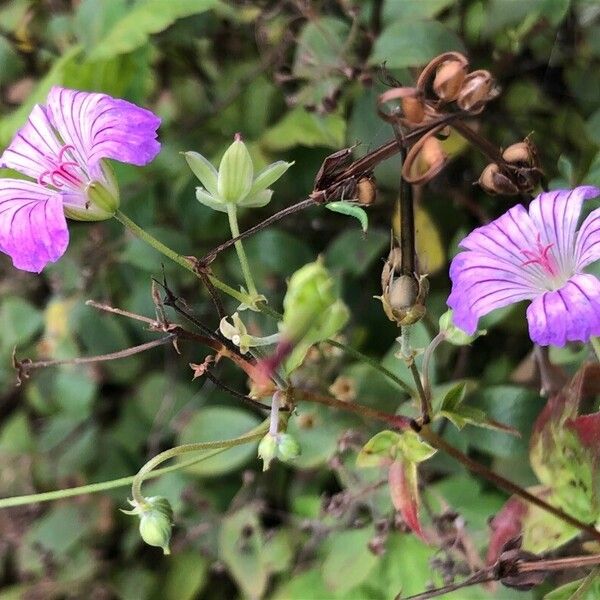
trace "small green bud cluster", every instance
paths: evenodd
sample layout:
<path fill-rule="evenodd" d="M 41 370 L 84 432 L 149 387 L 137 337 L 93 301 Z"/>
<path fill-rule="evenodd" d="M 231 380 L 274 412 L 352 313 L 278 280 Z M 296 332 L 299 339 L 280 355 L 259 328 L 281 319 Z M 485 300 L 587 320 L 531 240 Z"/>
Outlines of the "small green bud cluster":
<path fill-rule="evenodd" d="M 134 514 L 139 516 L 140 520 L 139 527 L 139 531 L 143 541 L 149 545 L 162 548 L 164 555 L 170 554 L 169 544 L 171 539 L 173 520 L 173 511 L 168 500 L 161 496 L 144 498 L 143 504 L 130 499 L 129 503 L 133 506 L 133 510 L 121 511 L 127 514 Z"/>
<path fill-rule="evenodd" d="M 205 157 L 196 152 L 185 152 L 184 155 L 191 169 L 203 186 L 196 189 L 196 197 L 203 204 L 217 211 L 227 212 L 229 206 L 234 205 L 240 207 L 262 207 L 269 203 L 273 192 L 268 188 L 282 176 L 293 163 L 278 161 L 269 165 L 255 175 L 253 163 L 249 152 L 240 135 L 236 134 L 234 141 L 226 151 L 221 160 L 218 171 Z"/>
<path fill-rule="evenodd" d="M 264 436 L 259 444 L 258 451 L 258 455 L 263 461 L 263 472 L 268 469 L 272 460 L 276 458 L 284 462 L 288 462 L 300 455 L 301 449 L 296 439 L 287 433 L 280 432 L 275 434 L 268 433 Z"/>

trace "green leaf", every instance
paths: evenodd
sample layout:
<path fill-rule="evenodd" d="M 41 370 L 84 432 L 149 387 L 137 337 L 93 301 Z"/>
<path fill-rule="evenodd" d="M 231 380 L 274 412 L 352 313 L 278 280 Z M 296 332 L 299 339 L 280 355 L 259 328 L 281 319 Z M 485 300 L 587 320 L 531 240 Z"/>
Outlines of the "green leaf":
<path fill-rule="evenodd" d="M 467 382 L 461 381 L 450 389 L 443 398 L 440 406 L 440 410 L 447 411 L 454 411 L 461 405 L 465 398 L 467 386 Z"/>
<path fill-rule="evenodd" d="M 407 0 L 403 1 L 393 0 L 385 0 L 383 8 L 383 21 L 388 22 L 401 19 L 405 20 L 412 19 L 425 19 L 434 17 L 442 11 L 455 3 L 455 0 Z"/>
<path fill-rule="evenodd" d="M 396 451 L 400 438 L 400 434 L 389 430 L 385 430 L 378 433 L 369 440 L 361 449 L 356 460 L 356 466 L 361 468 L 366 467 L 385 466 L 395 457 Z"/>
<path fill-rule="evenodd" d="M 328 147 L 337 149 L 343 146 L 345 137 L 346 125 L 345 118 L 340 114 L 320 115 L 298 107 L 285 115 L 282 119 L 263 134 L 261 141 L 266 148 L 274 152 L 285 150 L 296 146 L 317 147 Z"/>
<path fill-rule="evenodd" d="M 464 52 L 464 46 L 458 37 L 438 21 L 429 21 L 399 20 L 386 27 L 376 41 L 368 63 L 374 65 L 385 62 L 387 68 L 398 68 L 418 66 L 423 66 L 431 59 L 441 53 L 453 50 Z"/>
<path fill-rule="evenodd" d="M 309 79 L 320 78 L 323 73 L 341 69 L 344 65 L 344 43 L 349 31 L 349 27 L 347 22 L 330 17 L 310 19 L 302 30 L 299 37 L 292 72 L 297 77 Z"/>
<path fill-rule="evenodd" d="M 175 2 L 171 0 L 140 0 L 121 18 L 117 20 L 102 40 L 90 50 L 89 55 L 91 60 L 107 59 L 119 54 L 124 54 L 132 51 L 146 43 L 150 35 L 161 32 L 169 27 L 178 19 L 207 11 L 219 5 L 219 0 L 179 0 Z"/>
<path fill-rule="evenodd" d="M 179 437 L 179 444 L 214 441 L 236 437 L 246 433 L 258 424 L 258 420 L 252 415 L 238 409 L 219 406 L 207 407 L 196 413 L 183 429 Z M 234 447 L 187 468 L 190 472 L 203 477 L 215 476 L 232 471 L 244 464 L 252 457 L 256 455 L 256 442 Z"/>
<path fill-rule="evenodd" d="M 198 552 L 194 550 L 188 550 L 174 555 L 168 559 L 168 571 L 164 583 L 164 587 L 161 591 L 161 596 L 166 600 L 194 600 L 202 590 L 208 580 L 208 559 Z"/>
<path fill-rule="evenodd" d="M 600 597 L 600 577 L 598 577 L 596 572 L 596 577 L 587 588 L 589 577 L 594 577 L 592 572 L 588 576 L 565 584 L 544 595 L 543 600 L 570 600 L 575 597 L 579 600 L 598 600 Z M 586 583 L 587 590 L 583 593 L 577 596 L 573 595 Z"/>
<path fill-rule="evenodd" d="M 536 394 L 526 389 L 515 386 L 504 385 L 491 387 L 484 390 L 473 401 L 474 406 L 487 414 L 489 419 L 505 424 L 521 432 L 522 437 L 516 437 L 507 433 L 479 428 L 468 429 L 465 433 L 471 445 L 481 451 L 494 456 L 509 458 L 523 455 L 527 452 L 529 432 L 532 423 L 539 412 L 545 401 Z"/>
<path fill-rule="evenodd" d="M 408 430 L 399 435 L 398 444 L 398 453 L 408 461 L 416 463 L 422 462 L 430 458 L 436 453 L 436 449 L 433 448 L 421 439 L 417 433 L 411 430 Z"/>
<path fill-rule="evenodd" d="M 357 276 L 363 275 L 389 245 L 389 234 L 381 231 L 372 229 L 366 237 L 360 232 L 354 229 L 349 229 L 336 236 L 326 249 L 326 263 L 333 271 L 338 270 Z"/>
<path fill-rule="evenodd" d="M 26 300 L 22 298 L 10 297 L 4 299 L 0 305 L 0 326 L 2 333 L 0 345 L 3 352 L 10 353 L 15 346 L 23 345 L 32 339 L 34 335 L 40 331 L 43 325 L 43 316 L 41 312 Z"/>
<path fill-rule="evenodd" d="M 335 202 L 328 202 L 325 207 L 334 212 L 353 217 L 357 219 L 361 225 L 363 233 L 366 233 L 368 228 L 368 217 L 366 211 L 356 204 L 344 201 L 339 201 Z"/>
<path fill-rule="evenodd" d="M 24 125 L 33 107 L 37 103 L 44 103 L 49 92 L 52 86 L 61 84 L 67 68 L 78 56 L 81 52 L 81 46 L 74 46 L 68 50 L 59 58 L 55 61 L 45 75 L 37 84 L 25 101 L 21 104 L 19 108 L 0 119 L 0 146 L 7 146 L 18 129 Z"/>
<path fill-rule="evenodd" d="M 257 513 L 251 508 L 244 508 L 223 519 L 219 539 L 219 555 L 227 566 L 232 576 L 248 597 L 253 598 L 261 598 L 268 582 L 268 573 L 263 555 L 264 537 Z"/>
<path fill-rule="evenodd" d="M 377 557 L 368 549 L 368 543 L 373 536 L 373 530 L 368 528 L 338 532 L 331 534 L 328 544 L 328 550 L 322 566 L 323 579 L 330 590 L 337 594 L 344 594 L 364 581 L 377 563 Z"/>

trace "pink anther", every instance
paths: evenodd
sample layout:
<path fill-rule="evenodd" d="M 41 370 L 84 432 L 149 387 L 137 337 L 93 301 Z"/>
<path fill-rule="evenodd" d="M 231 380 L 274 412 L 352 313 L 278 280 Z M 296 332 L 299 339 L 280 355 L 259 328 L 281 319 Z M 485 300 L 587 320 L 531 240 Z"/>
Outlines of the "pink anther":
<path fill-rule="evenodd" d="M 557 269 L 554 258 L 550 252 L 551 248 L 554 246 L 553 242 L 544 246 L 541 242 L 540 234 L 537 235 L 537 247 L 534 251 L 525 249 L 520 251 L 529 259 L 522 263 L 522 266 L 533 264 L 538 264 L 552 276 L 557 276 Z"/>

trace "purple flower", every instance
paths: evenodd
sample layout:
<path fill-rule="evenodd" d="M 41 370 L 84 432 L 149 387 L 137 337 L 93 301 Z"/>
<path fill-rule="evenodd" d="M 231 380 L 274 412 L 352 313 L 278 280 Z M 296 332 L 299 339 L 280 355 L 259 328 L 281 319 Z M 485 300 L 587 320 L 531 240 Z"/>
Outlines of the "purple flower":
<path fill-rule="evenodd" d="M 88 93 L 53 86 L 48 96 L 46 105 L 35 105 L 26 124 L 16 135 L 0 158 L 0 165 L 20 172 L 33 180 L 0 178 L 0 251 L 11 256 L 15 268 L 38 273 L 49 263 L 55 261 L 65 253 L 69 237 L 65 216 L 79 220 L 103 220 L 111 217 L 118 206 L 118 190 L 109 166 L 103 159 L 110 159 L 141 166 L 151 161 L 160 150 L 156 132 L 161 120 L 151 112 L 126 101 L 98 93 Z"/>
<path fill-rule="evenodd" d="M 563 346 L 569 341 L 588 341 L 591 336 L 600 335 L 600 279 L 584 272 L 584 268 L 600 258 L 600 208 L 591 212 L 577 231 L 577 226 L 583 201 L 600 195 L 600 189 L 588 185 L 569 190 L 560 190 L 541 194 L 532 201 L 528 210 L 521 205 L 515 206 L 496 220 L 475 230 L 459 244 L 464 250 L 453 259 L 450 270 L 453 287 L 447 304 L 454 310 L 454 323 L 469 334 L 475 333 L 479 318 L 493 310 L 523 300 L 532 300 L 527 310 L 530 337 L 537 344 Z"/>

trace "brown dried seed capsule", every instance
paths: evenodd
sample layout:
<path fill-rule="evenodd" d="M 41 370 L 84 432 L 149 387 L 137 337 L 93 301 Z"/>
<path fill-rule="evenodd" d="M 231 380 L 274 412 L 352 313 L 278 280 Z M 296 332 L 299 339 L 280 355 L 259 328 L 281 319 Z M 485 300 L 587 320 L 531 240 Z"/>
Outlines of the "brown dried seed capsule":
<path fill-rule="evenodd" d="M 447 158 L 447 154 L 445 153 L 439 140 L 432 136 L 430 136 L 424 140 L 424 142 L 418 157 L 427 170 L 432 166 L 445 161 Z"/>
<path fill-rule="evenodd" d="M 513 144 L 505 149 L 502 155 L 503 159 L 508 163 L 515 165 L 527 167 L 538 167 L 538 162 L 537 153 L 532 143 L 527 140 L 526 141 Z"/>
<path fill-rule="evenodd" d="M 515 195 L 519 193 L 519 188 L 503 173 L 500 170 L 496 163 L 491 163 L 484 169 L 478 181 L 479 185 L 487 192 L 491 194 L 508 195 Z"/>
<path fill-rule="evenodd" d="M 468 74 L 465 78 L 457 98 L 457 104 L 462 110 L 469 111 L 480 107 L 493 97 L 492 91 L 493 85 L 493 79 L 490 73 L 484 70 L 477 70 Z"/>
<path fill-rule="evenodd" d="M 376 185 L 373 177 L 363 177 L 358 181 L 357 186 L 357 198 L 359 203 L 363 205 L 368 206 L 372 204 L 376 199 Z"/>
<path fill-rule="evenodd" d="M 437 69 L 433 84 L 433 89 L 436 95 L 441 99 L 447 101 L 452 101 L 456 100 L 466 75 L 466 64 L 457 60 L 450 60 L 441 64 Z"/>
<path fill-rule="evenodd" d="M 425 115 L 425 111 L 423 101 L 419 98 L 412 96 L 408 96 L 401 99 L 402 110 L 405 117 L 410 123 L 418 124 L 422 122 Z"/>

